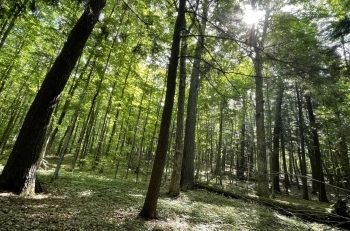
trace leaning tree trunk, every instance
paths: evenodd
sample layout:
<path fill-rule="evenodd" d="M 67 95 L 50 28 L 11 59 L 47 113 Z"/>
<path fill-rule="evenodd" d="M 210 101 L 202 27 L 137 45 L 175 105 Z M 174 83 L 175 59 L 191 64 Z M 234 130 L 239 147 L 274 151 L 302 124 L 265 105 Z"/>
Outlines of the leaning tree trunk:
<path fill-rule="evenodd" d="M 177 73 L 178 59 L 180 48 L 182 20 L 184 19 L 186 0 L 180 0 L 179 3 L 178 13 L 174 28 L 173 40 L 171 50 L 171 55 L 168 68 L 167 83 L 167 87 L 165 100 L 162 117 L 161 121 L 157 148 L 155 153 L 155 157 L 149 185 L 147 193 L 142 210 L 140 211 L 139 216 L 149 219 L 153 219 L 157 218 L 157 203 L 160 190 L 162 175 L 163 175 L 166 158 L 166 154 L 168 146 L 169 140 L 169 131 L 171 122 L 174 100 L 176 85 L 176 77 Z"/>
<path fill-rule="evenodd" d="M 40 185 L 36 183 L 36 172 L 41 151 L 44 141 L 46 132 L 53 110 L 60 98 L 61 94 L 78 59 L 82 52 L 86 42 L 94 27 L 98 20 L 101 11 L 105 5 L 106 0 L 90 0 L 84 12 L 73 28 L 65 44 L 45 78 L 40 89 L 35 98 L 26 116 L 13 149 L 0 177 L 0 189 L 10 191 L 18 194 L 29 195 L 39 191 L 34 189 L 40 189 Z"/>

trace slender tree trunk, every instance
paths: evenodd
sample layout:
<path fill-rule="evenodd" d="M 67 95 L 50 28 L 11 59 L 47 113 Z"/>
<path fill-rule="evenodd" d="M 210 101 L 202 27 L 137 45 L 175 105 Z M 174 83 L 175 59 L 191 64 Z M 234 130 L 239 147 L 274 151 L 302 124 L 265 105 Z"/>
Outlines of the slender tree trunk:
<path fill-rule="evenodd" d="M 183 24 L 183 17 L 184 19 L 186 0 L 180 0 L 179 2 L 178 13 L 174 28 L 173 38 L 171 50 L 171 55 L 168 68 L 166 96 L 163 111 L 161 122 L 159 135 L 157 148 L 149 185 L 147 193 L 142 210 L 140 211 L 139 216 L 146 218 L 151 219 L 157 218 L 157 204 L 161 183 L 162 176 L 164 171 L 164 167 L 166 159 L 166 154 L 168 146 L 169 138 L 169 132 L 173 108 L 176 85 L 176 79 L 178 62 L 178 58 L 180 51 L 181 32 L 181 28 Z"/>
<path fill-rule="evenodd" d="M 187 44 L 187 40 L 186 36 L 182 38 L 182 42 L 180 62 L 179 83 L 178 98 L 177 107 L 178 105 L 177 112 L 177 116 L 176 135 L 175 146 L 174 163 L 168 195 L 171 197 L 177 197 L 180 193 L 181 168 L 183 156 L 183 137 L 184 115 L 185 98 L 186 84 L 186 64 Z M 184 17 L 183 22 L 183 28 L 186 28 L 186 20 Z"/>
<path fill-rule="evenodd" d="M 113 138 L 116 132 L 117 123 L 119 116 L 121 103 L 117 103 L 117 109 L 116 113 L 114 117 L 112 129 L 111 133 L 107 146 L 106 150 L 106 154 L 109 155 L 109 153 L 111 146 Z M 124 80 L 124 82 L 119 99 L 123 99 L 124 98 L 125 90 L 128 84 L 128 80 L 132 69 L 132 66 L 133 62 L 132 63 L 133 58 L 132 58 L 129 64 L 127 73 L 126 74 Z"/>
<path fill-rule="evenodd" d="M 246 169 L 245 157 L 246 135 L 246 112 L 246 103 L 244 97 L 243 100 L 243 114 L 241 123 L 241 127 L 240 146 L 240 152 L 238 156 L 237 154 L 237 159 L 238 159 L 236 168 L 237 174 L 237 178 L 241 180 L 245 179 L 244 178 L 244 172 Z"/>
<path fill-rule="evenodd" d="M 281 115 L 282 103 L 284 89 L 283 85 L 280 85 L 278 91 L 276 101 L 275 117 L 275 121 L 273 133 L 273 146 L 271 158 L 271 168 L 272 186 L 273 190 L 277 192 L 281 192 L 279 184 L 280 166 L 279 159 L 280 145 L 280 135 L 282 128 L 282 119 Z"/>
<path fill-rule="evenodd" d="M 286 158 L 286 152 L 284 136 L 283 129 L 282 121 L 281 126 L 280 136 L 281 142 L 281 150 L 283 165 L 284 179 L 284 183 L 286 194 L 290 193 L 289 192 L 288 190 L 290 186 L 289 176 L 288 174 Z"/>
<path fill-rule="evenodd" d="M 29 1 L 30 0 L 25 0 L 23 3 L 13 4 L 13 8 L 10 10 L 14 13 L 10 16 L 11 20 L 10 23 L 3 27 L 0 33 L 1 38 L 0 41 L 0 50 L 2 49 L 5 42 L 7 38 L 14 26 L 16 21 L 25 10 L 26 6 L 26 5 Z"/>
<path fill-rule="evenodd" d="M 317 178 L 316 168 L 315 163 L 316 162 L 315 157 L 313 145 L 309 139 L 313 137 L 308 137 L 313 135 L 310 133 L 306 140 L 305 140 L 308 153 L 309 159 L 310 159 L 311 175 L 312 177 L 311 194 L 317 195 L 318 189 L 318 185 L 315 179 Z"/>
<path fill-rule="evenodd" d="M 73 83 L 71 89 L 70 89 L 68 94 L 69 96 L 66 100 L 62 108 L 62 110 L 58 120 L 57 123 L 58 126 L 56 126 L 51 134 L 48 139 L 47 144 L 45 148 L 45 152 L 44 155 L 49 152 L 52 146 L 54 140 L 59 130 L 59 125 L 61 125 L 66 114 L 68 108 L 71 102 L 71 97 L 73 97 L 75 91 L 79 84 L 81 79 L 82 79 L 84 73 L 88 66 L 91 66 L 92 66 L 91 71 L 88 77 L 88 80 L 89 80 L 92 72 L 93 67 L 95 63 L 95 60 L 92 65 L 90 61 L 91 61 L 92 53 L 91 53 L 88 58 L 80 75 Z M 89 81 L 88 82 L 87 80 L 87 84 L 89 83 Z M 87 88 L 87 85 L 86 86 L 85 88 Z"/>
<path fill-rule="evenodd" d="M 131 149 L 129 153 L 128 164 L 127 169 L 133 168 L 135 167 L 133 163 L 133 157 L 135 153 L 136 143 L 136 134 L 138 133 L 139 123 L 141 116 L 143 102 L 145 94 L 145 92 L 143 92 L 141 98 L 141 100 L 139 104 L 138 112 L 136 120 L 136 124 L 134 126 L 134 131 L 132 141 Z M 126 178 L 128 177 L 128 172 L 130 171 L 127 171 Z"/>
<path fill-rule="evenodd" d="M 143 158 L 142 154 L 146 148 L 144 148 L 144 143 L 146 136 L 146 129 L 150 112 L 150 106 L 153 92 L 151 92 L 149 96 L 147 108 L 146 116 L 144 120 L 142 131 L 141 139 L 139 147 L 137 159 L 136 174 L 136 182 L 140 181 L 139 180 L 139 175 L 141 172 L 141 168 L 142 158 Z"/>
<path fill-rule="evenodd" d="M 225 102 L 225 99 L 221 99 L 220 108 L 220 112 L 219 129 L 219 133 L 217 149 L 216 166 L 215 171 L 216 179 L 218 179 L 219 176 L 219 185 L 222 185 L 222 177 L 223 173 L 222 168 L 222 158 L 223 150 L 222 152 L 223 146 L 222 142 L 223 126 L 223 114 Z M 216 181 L 217 183 L 218 181 L 216 180 Z"/>
<path fill-rule="evenodd" d="M 90 0 L 86 7 L 84 12 L 73 28 L 56 60 L 46 76 L 37 95 L 36 96 L 26 116 L 13 149 L 0 177 L 0 189 L 10 191 L 17 194 L 30 195 L 41 190 L 40 184 L 36 184 L 36 173 L 42 147 L 53 110 L 60 98 L 61 94 L 76 63 L 83 50 L 85 44 L 95 25 L 98 20 L 100 13 L 106 2 L 105 0 Z"/>
<path fill-rule="evenodd" d="M 301 152 L 300 165 L 301 173 L 302 177 L 301 177 L 303 188 L 303 199 L 308 200 L 309 200 L 307 184 L 307 180 L 306 175 L 307 175 L 306 166 L 305 147 L 304 130 L 304 126 L 302 110 L 302 104 L 301 102 L 299 89 L 297 85 L 296 86 L 297 99 L 298 109 L 299 131 L 300 143 L 301 150 L 299 151 Z"/>

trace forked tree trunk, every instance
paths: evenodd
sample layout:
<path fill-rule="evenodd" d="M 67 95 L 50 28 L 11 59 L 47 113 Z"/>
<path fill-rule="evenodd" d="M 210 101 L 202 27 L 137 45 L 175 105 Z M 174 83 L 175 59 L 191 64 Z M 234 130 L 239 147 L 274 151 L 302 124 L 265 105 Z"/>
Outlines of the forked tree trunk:
<path fill-rule="evenodd" d="M 61 94 L 78 59 L 82 52 L 86 42 L 93 29 L 106 2 L 105 0 L 90 0 L 86 7 L 84 12 L 73 28 L 66 42 L 57 58 L 45 78 L 26 116 L 12 151 L 0 177 L 0 190 L 6 190 L 18 194 L 29 195 L 34 194 L 35 190 L 38 192 L 40 188 L 36 182 L 36 173 L 42 147 L 53 110 L 60 98 Z"/>
<path fill-rule="evenodd" d="M 173 38 L 171 50 L 171 55 L 168 68 L 167 83 L 167 87 L 165 100 L 162 117 L 161 121 L 157 148 L 155 153 L 155 157 L 149 185 L 147 193 L 142 210 L 140 211 L 139 216 L 149 219 L 157 218 L 157 203 L 160 190 L 162 175 L 163 175 L 166 158 L 166 154 L 168 146 L 169 138 L 169 131 L 171 122 L 174 100 L 176 85 L 176 77 L 177 73 L 178 59 L 180 48 L 182 20 L 184 19 L 186 0 L 180 0 L 179 3 L 178 13 L 174 28 Z"/>

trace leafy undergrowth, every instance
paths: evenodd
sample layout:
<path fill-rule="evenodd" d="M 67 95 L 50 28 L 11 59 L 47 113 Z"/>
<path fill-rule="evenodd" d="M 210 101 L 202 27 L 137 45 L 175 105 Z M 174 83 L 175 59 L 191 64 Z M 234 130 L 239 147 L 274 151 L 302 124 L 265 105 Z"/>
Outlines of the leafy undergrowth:
<path fill-rule="evenodd" d="M 117 179 L 112 179 L 80 173 L 70 173 L 62 171 L 58 180 L 50 182 L 53 171 L 40 171 L 39 178 L 47 192 L 31 198 L 25 198 L 7 193 L 0 193 L 0 230 L 294 230 L 335 230 L 334 228 L 315 223 L 306 223 L 296 218 L 285 217 L 266 207 L 253 203 L 249 203 L 229 198 L 202 190 L 191 191 L 182 193 L 180 197 L 173 199 L 166 197 L 166 188 L 162 188 L 161 194 L 158 205 L 158 212 L 161 217 L 157 220 L 145 220 L 138 217 L 146 194 L 147 184 L 143 182 L 137 184 L 131 180 Z"/>

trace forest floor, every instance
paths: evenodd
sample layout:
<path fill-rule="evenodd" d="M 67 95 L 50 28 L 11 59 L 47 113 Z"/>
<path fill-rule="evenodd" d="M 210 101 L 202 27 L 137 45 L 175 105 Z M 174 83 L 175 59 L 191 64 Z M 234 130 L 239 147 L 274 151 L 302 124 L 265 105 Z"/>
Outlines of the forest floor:
<path fill-rule="evenodd" d="M 9 193 L 4 192 L 0 193 L 0 230 L 136 230 L 250 230 L 338 230 L 336 228 L 318 223 L 310 223 L 293 216 L 287 217 L 267 207 L 257 203 L 234 199 L 203 190 L 197 190 L 184 192 L 177 198 L 170 198 L 166 196 L 167 186 L 162 186 L 158 207 L 159 220 L 145 220 L 137 216 L 142 207 L 147 189 L 147 181 L 135 182 L 135 177 L 130 175 L 129 179 L 113 179 L 98 175 L 93 175 L 86 173 L 70 172 L 62 170 L 58 179 L 51 183 L 52 170 L 39 170 L 39 178 L 46 192 L 30 198 L 25 198 Z M 307 203 L 307 207 L 314 207 L 319 210 L 327 210 L 331 208 L 331 203 L 320 203 L 316 201 L 301 201 L 300 203 Z M 276 196 L 285 201 L 282 196 Z"/>

